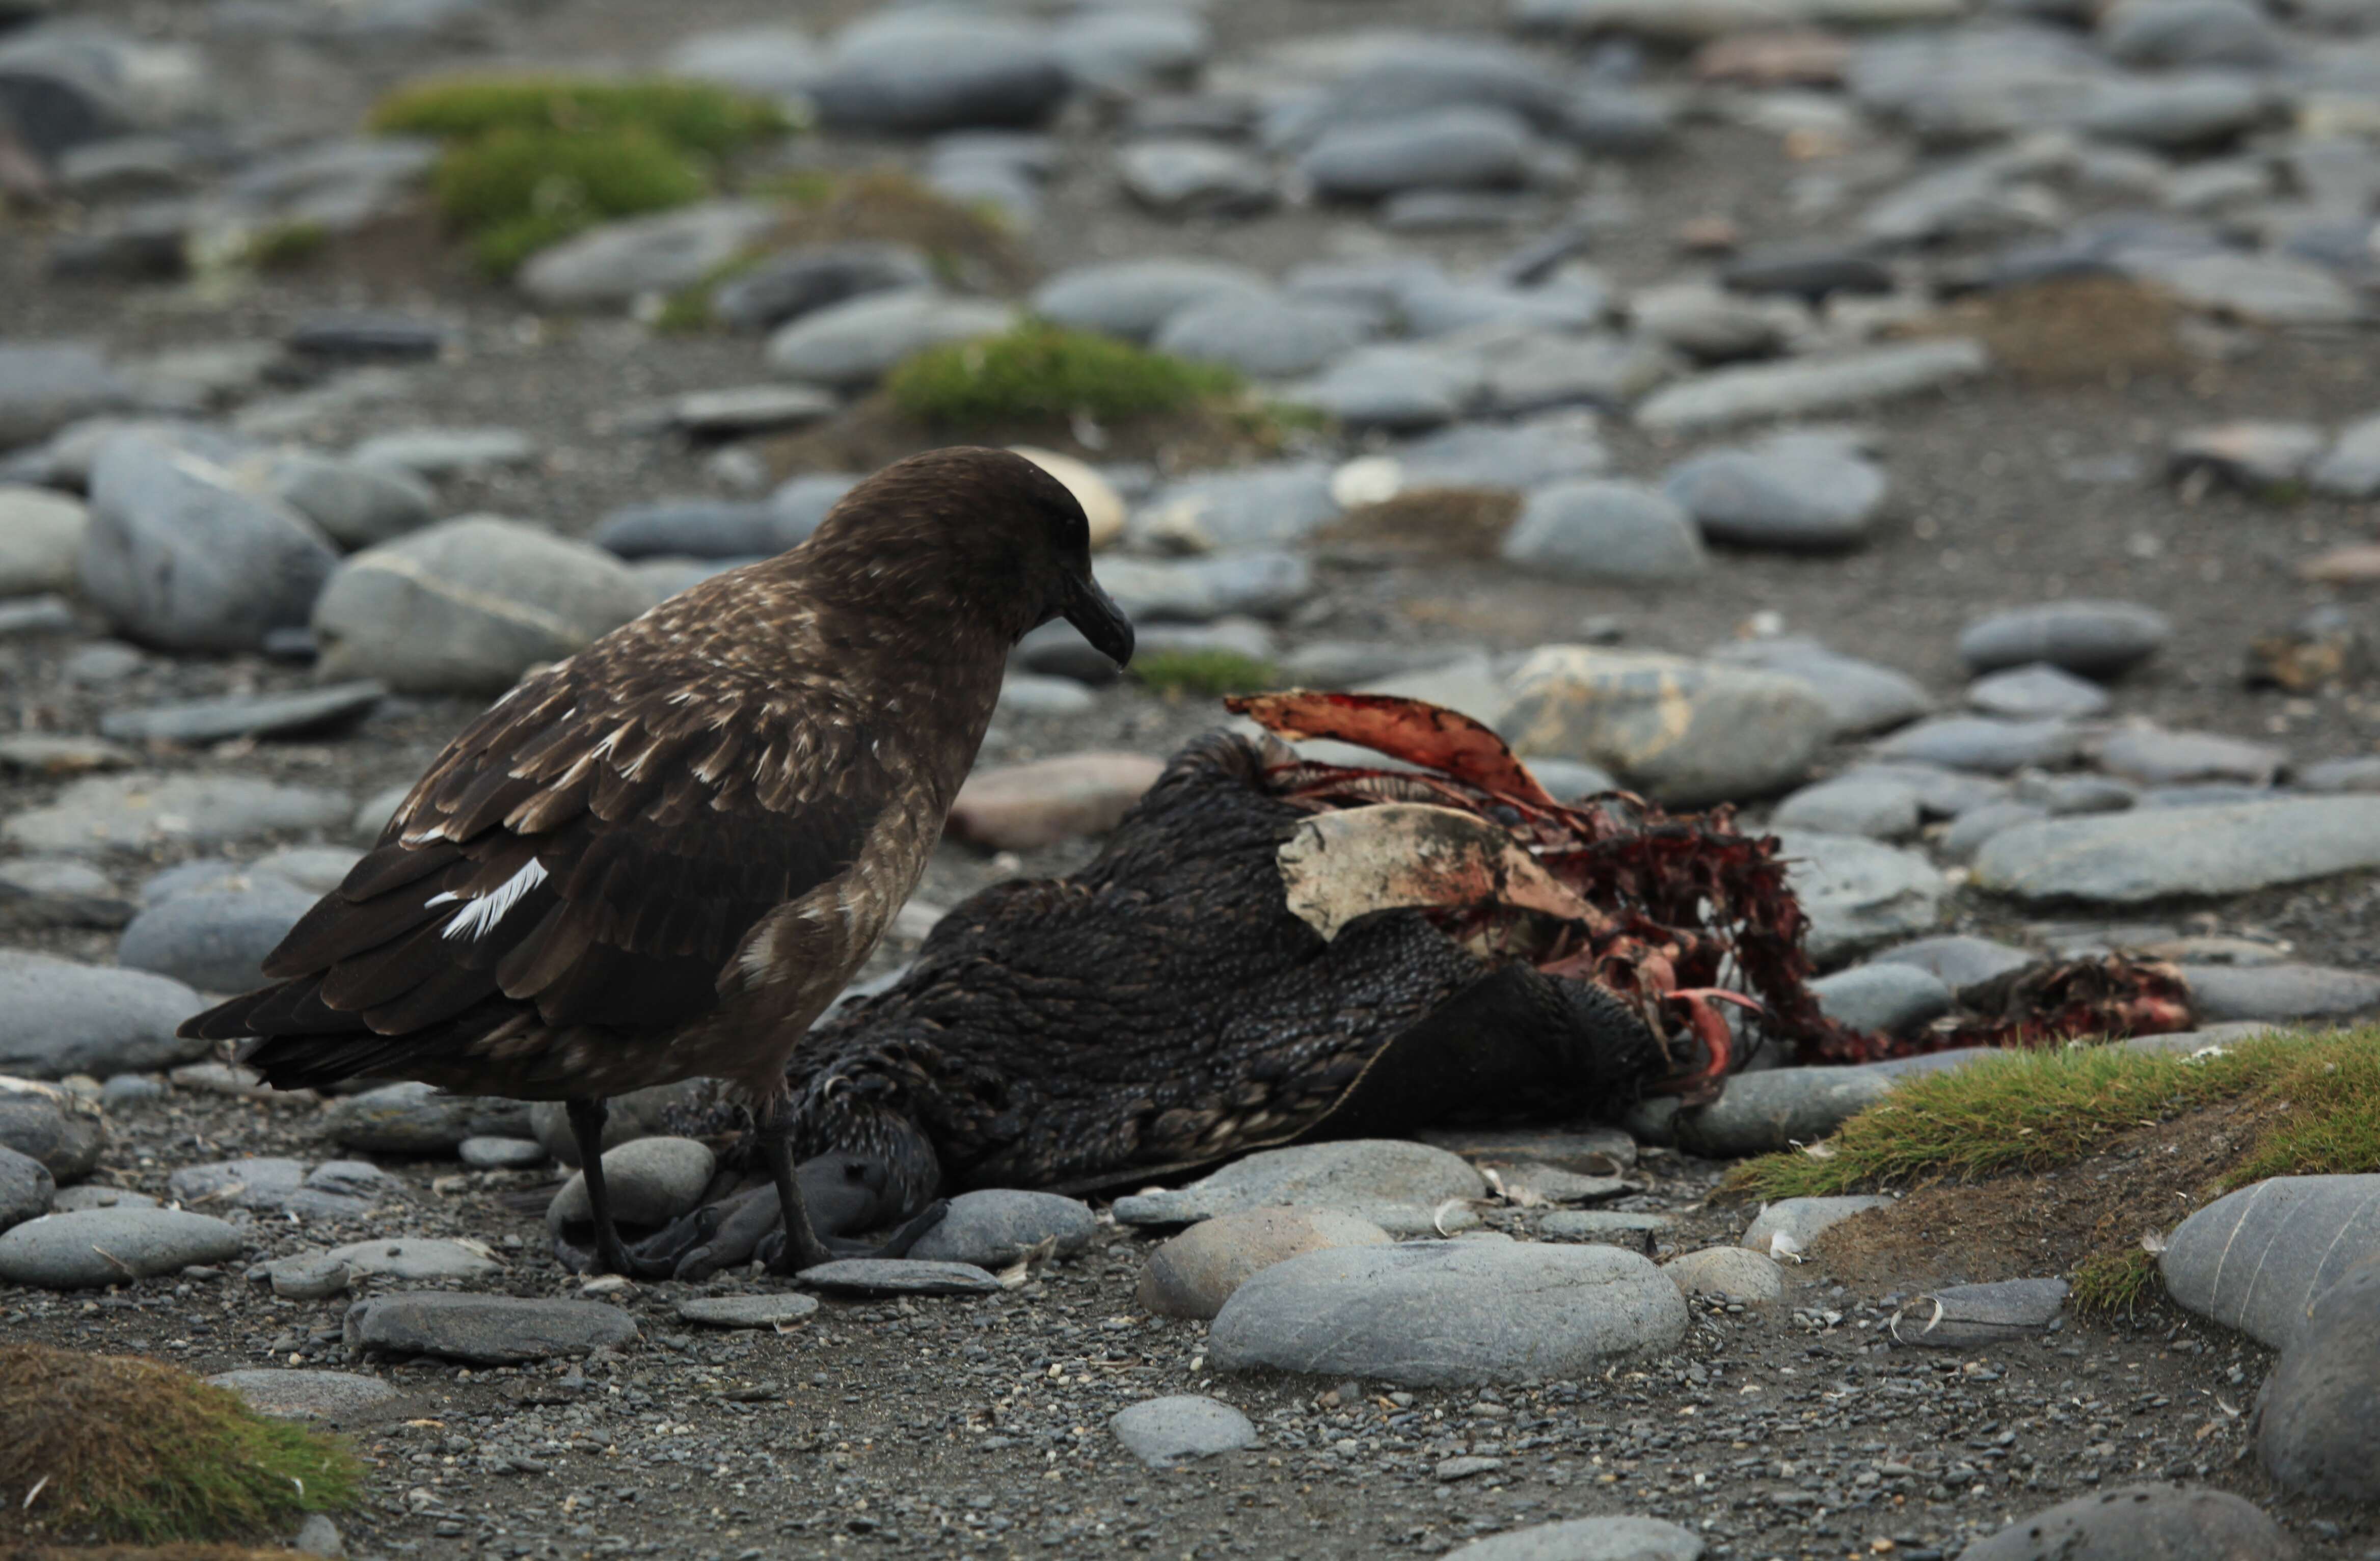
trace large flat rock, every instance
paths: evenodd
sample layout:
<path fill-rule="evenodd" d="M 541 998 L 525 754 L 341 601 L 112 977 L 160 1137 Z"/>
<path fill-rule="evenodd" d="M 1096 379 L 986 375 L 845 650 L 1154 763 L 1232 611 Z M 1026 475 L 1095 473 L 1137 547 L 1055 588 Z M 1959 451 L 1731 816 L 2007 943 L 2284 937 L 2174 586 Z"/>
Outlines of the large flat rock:
<path fill-rule="evenodd" d="M 2137 811 L 2054 819 L 2012 827 L 1990 837 L 1976 857 L 1973 879 L 1979 887 L 2032 900 L 2135 904 L 2170 897 L 2226 895 L 2380 866 L 2380 797 L 2347 796 Z"/>
<path fill-rule="evenodd" d="M 1524 1243 L 1481 1238 L 1324 1250 L 1302 1254 L 1257 1272 L 1234 1292 L 1211 1324 L 1208 1346 L 1213 1364 L 1225 1371 L 1264 1368 L 1391 1381 L 1410 1385 L 1455 1385 L 1586 1376 L 1615 1357 L 1671 1348 L 1683 1336 L 1689 1318 L 1678 1288 L 1645 1257 L 1616 1247 Z"/>
<path fill-rule="evenodd" d="M 632 1316 L 616 1307 L 589 1300 L 525 1299 L 445 1292 L 410 1292 L 376 1297 L 355 1304 L 346 1313 L 344 1335 L 348 1348 L 376 1349 L 395 1354 L 430 1355 L 481 1365 L 508 1365 L 559 1357 L 586 1355 L 598 1348 L 627 1343 L 638 1334 Z"/>

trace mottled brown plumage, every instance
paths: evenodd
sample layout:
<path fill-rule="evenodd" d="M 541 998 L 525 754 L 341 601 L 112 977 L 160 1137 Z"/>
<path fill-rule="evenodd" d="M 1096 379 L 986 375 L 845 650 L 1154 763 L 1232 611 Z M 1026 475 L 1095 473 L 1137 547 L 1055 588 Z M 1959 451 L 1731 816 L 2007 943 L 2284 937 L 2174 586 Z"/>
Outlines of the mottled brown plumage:
<path fill-rule="evenodd" d="M 956 448 L 899 462 L 853 491 L 802 546 L 701 583 L 516 687 L 455 740 L 409 792 L 371 852 L 295 927 L 263 967 L 277 982 L 189 1020 L 186 1035 L 255 1038 L 241 1056 L 278 1088 L 362 1077 L 420 1079 L 459 1091 L 581 1102 L 702 1074 L 728 1079 L 766 1108 L 781 1097 L 792 1049 L 874 946 L 915 884 L 990 718 L 1009 650 L 1030 628 L 1063 615 L 1119 661 L 1130 655 L 1130 627 L 1091 580 L 1086 520 L 1068 491 L 1029 462 L 1002 451 Z"/>

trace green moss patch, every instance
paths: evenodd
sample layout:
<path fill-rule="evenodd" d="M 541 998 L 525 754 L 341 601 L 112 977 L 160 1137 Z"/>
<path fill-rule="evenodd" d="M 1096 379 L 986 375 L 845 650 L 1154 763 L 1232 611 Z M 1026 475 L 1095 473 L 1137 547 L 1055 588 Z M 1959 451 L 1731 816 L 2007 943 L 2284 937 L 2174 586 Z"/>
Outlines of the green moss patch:
<path fill-rule="evenodd" d="M 1769 1199 L 1895 1189 L 1902 1198 L 1829 1230 L 1820 1254 L 1844 1276 L 1902 1279 L 1933 1261 L 1971 1276 L 1979 1258 L 2070 1276 L 2078 1311 L 2128 1315 L 2156 1293 L 2155 1260 L 2142 1245 L 2215 1197 L 2271 1177 L 2380 1172 L 2380 1028 L 2330 1033 L 2256 1036 L 2199 1057 L 2092 1045 L 2006 1054 L 1902 1082 L 1888 1100 L 1853 1116 L 1819 1146 L 1744 1162 L 1729 1176 L 1723 1191 Z"/>
<path fill-rule="evenodd" d="M 433 175 L 432 188 L 441 213 L 468 236 L 484 268 L 506 275 L 536 251 L 601 222 L 689 204 L 713 192 L 713 160 L 745 145 L 792 128 L 780 110 L 766 103 L 708 85 L 674 81 L 492 76 L 426 82 L 394 92 L 375 109 L 371 123 L 384 132 L 432 136 L 449 143 Z"/>
<path fill-rule="evenodd" d="M 0 1348 L 0 1483 L 30 1516 L 59 1527 L 88 1526 L 108 1540 L 148 1542 L 215 1540 L 282 1530 L 299 1513 L 345 1507 L 357 1497 L 360 1472 L 356 1459 L 339 1444 L 294 1423 L 265 1419 L 248 1409 L 237 1396 L 163 1363 L 137 1358 L 91 1355 L 30 1345 Z"/>
<path fill-rule="evenodd" d="M 893 369 L 886 387 L 893 406 L 905 415 L 940 426 L 968 427 L 1031 418 L 1087 416 L 1104 421 L 1171 413 L 1237 393 L 1243 382 L 1230 370 L 1184 360 L 1104 335 L 1029 321 L 1001 335 L 926 349 Z"/>
<path fill-rule="evenodd" d="M 686 151 L 717 155 L 794 128 L 782 110 L 768 102 L 711 85 L 670 79 L 602 79 L 529 76 L 488 76 L 429 80 L 400 89 L 382 99 L 372 113 L 372 127 L 382 133 L 420 135 L 451 141 L 474 140 L 506 130 L 584 135 L 636 129 Z"/>
<path fill-rule="evenodd" d="M 1278 672 L 1269 662 L 1226 649 L 1149 651 L 1136 656 L 1129 670 L 1134 678 L 1149 689 L 1171 695 L 1207 697 L 1267 690 L 1278 686 Z"/>

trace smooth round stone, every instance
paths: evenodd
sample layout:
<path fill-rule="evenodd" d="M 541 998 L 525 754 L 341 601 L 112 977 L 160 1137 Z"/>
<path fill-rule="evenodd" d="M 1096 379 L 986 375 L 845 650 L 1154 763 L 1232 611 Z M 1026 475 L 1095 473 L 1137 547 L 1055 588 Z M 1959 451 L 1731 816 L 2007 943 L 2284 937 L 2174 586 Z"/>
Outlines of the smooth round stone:
<path fill-rule="evenodd" d="M 1014 321 L 1009 306 L 993 301 L 952 296 L 929 287 L 871 293 L 817 310 L 779 328 L 770 339 L 766 355 L 771 367 L 795 379 L 841 387 L 870 385 L 906 357 L 938 345 L 1001 335 Z"/>
<path fill-rule="evenodd" d="M 2367 1262 L 2323 1290 L 2294 1341 L 2276 1363 L 2260 1394 L 2253 1423 L 2259 1454 L 2276 1481 L 2289 1489 L 2328 1500 L 2364 1503 L 2380 1502 L 2380 1430 L 2375 1430 L 2374 1410 L 2380 1408 L 2380 1259 Z"/>
<path fill-rule="evenodd" d="M 2266 787 L 2289 759 L 2287 749 L 2209 733 L 2171 731 L 2153 726 L 2128 727 L 2107 736 L 2097 751 L 2101 768 L 2148 786 L 2168 786 L 2210 781 L 2238 783 L 2252 787 Z"/>
<path fill-rule="evenodd" d="M 1668 1229 L 1672 1222 L 1669 1216 L 1658 1213 L 1606 1210 L 1556 1210 L 1540 1213 L 1535 1220 L 1536 1229 L 1548 1239 L 1599 1242 L 1624 1245 L 1631 1240 Z"/>
<path fill-rule="evenodd" d="M 2366 971 L 2284 963 L 2251 968 L 2230 965 L 2181 965 L 2202 1019 L 2208 1023 L 2242 1020 L 2307 1020 L 2360 1016 L 2380 1006 L 2380 976 Z"/>
<path fill-rule="evenodd" d="M 990 1269 L 1012 1263 L 1050 1243 L 1053 1255 L 1073 1255 L 1087 1248 L 1098 1223 L 1089 1206 L 1076 1200 L 1043 1192 L 984 1189 L 953 1198 L 943 1220 L 915 1242 L 908 1256 L 920 1261 L 957 1262 Z"/>
<path fill-rule="evenodd" d="M 2039 957 L 2025 949 L 1971 935 L 1954 934 L 1912 941 L 1873 955 L 1867 968 L 1889 964 L 1905 964 L 1929 973 L 1954 992 L 2037 962 Z"/>
<path fill-rule="evenodd" d="M 1853 775 L 1826 781 L 1793 793 L 1779 803 L 1773 822 L 1781 826 L 1889 840 L 1905 839 L 1918 833 L 1921 807 L 1915 788 L 1887 777 Z"/>
<path fill-rule="evenodd" d="M 2171 623 L 2164 615 L 2136 604 L 2096 600 L 2073 600 L 2016 609 L 1988 616 L 1971 624 L 1960 636 L 1958 652 L 1973 672 L 1983 673 L 2034 663 L 2047 663 L 2074 673 L 2095 677 L 2113 677 L 2153 654 L 2171 638 Z"/>
<path fill-rule="evenodd" d="M 1148 1255 L 1136 1289 L 1136 1303 L 1156 1315 L 1211 1319 L 1240 1286 L 1260 1270 L 1301 1253 L 1331 1248 L 1384 1245 L 1392 1239 L 1379 1226 L 1354 1214 L 1321 1208 L 1283 1207 L 1245 1209 L 1205 1220 L 1164 1242 Z"/>
<path fill-rule="evenodd" d="M 531 1168 L 545 1164 L 548 1156 L 543 1145 L 533 1140 L 493 1137 L 466 1138 L 457 1147 L 457 1156 L 466 1166 L 482 1170 Z"/>
<path fill-rule="evenodd" d="M 1739 1244 L 1759 1254 L 1779 1255 L 1778 1238 L 1783 1238 L 1789 1250 L 1806 1252 L 1824 1232 L 1844 1220 L 1868 1210 L 1891 1206 L 1893 1198 L 1869 1195 L 1789 1198 L 1763 1206 Z"/>
<path fill-rule="evenodd" d="M 1895 1341 L 1929 1348 L 1963 1349 L 2041 1335 L 2058 1318 L 2070 1290 L 2065 1279 L 2034 1278 L 1949 1287 L 1918 1298 L 1891 1326 Z"/>
<path fill-rule="evenodd" d="M 362 1152 L 449 1156 L 465 1139 L 476 1136 L 524 1136 L 528 1128 L 528 1109 L 518 1103 L 472 1096 L 446 1095 L 426 1083 L 404 1081 L 330 1102 L 322 1115 L 324 1132 L 344 1148 Z"/>
<path fill-rule="evenodd" d="M 1804 551 L 1840 550 L 1864 542 L 1887 494 L 1885 473 L 1869 462 L 1846 454 L 1829 442 L 1778 442 L 1767 446 L 1708 451 L 1674 467 L 1663 481 L 1663 491 L 1692 516 L 1706 539 L 1737 546 Z"/>
<path fill-rule="evenodd" d="M 726 1328 L 751 1328 L 778 1326 L 798 1322 L 818 1311 L 820 1303 L 815 1297 L 796 1292 L 772 1294 L 692 1298 L 674 1302 L 675 1314 L 688 1322 Z"/>
<path fill-rule="evenodd" d="M 1558 483 L 1534 492 L 1500 550 L 1505 562 L 1537 575 L 1574 583 L 1654 583 L 1694 578 L 1708 567 L 1699 534 L 1686 511 L 1667 496 L 1636 484 L 1602 480 Z"/>
<path fill-rule="evenodd" d="M 1921 684 L 1897 669 L 1838 652 L 1815 640 L 1800 637 L 1783 636 L 1731 641 L 1712 649 L 1711 659 L 1779 672 L 1803 682 L 1830 711 L 1833 736 L 1861 736 L 1895 727 L 1930 713 L 1935 701 Z M 1901 776 L 1846 775 L 1837 779 L 1900 779 L 1901 784 L 1915 785 Z M 1924 787 L 1917 787 L 1921 808 L 1924 804 Z"/>
<path fill-rule="evenodd" d="M 1911 964 L 1868 964 L 1835 973 L 1809 983 L 1824 1013 L 1852 1029 L 1868 1032 L 1896 1035 L 1908 1034 L 1951 1010 L 1953 1004 L 1951 990 L 1936 976 Z"/>
<path fill-rule="evenodd" d="M 2082 733 L 2065 721 L 2007 721 L 1986 716 L 1947 714 L 1927 719 L 1896 732 L 1874 750 L 1878 758 L 2002 775 L 2026 767 L 2057 767 L 2070 762 L 2081 749 Z"/>
<path fill-rule="evenodd" d="M 1169 317 L 1151 344 L 1160 351 L 1192 360 L 1222 364 L 1256 379 L 1281 379 L 1310 373 L 1361 343 L 1371 332 L 1371 322 L 1358 311 L 1274 295 L 1255 298 L 1237 296 L 1194 304 Z"/>
<path fill-rule="evenodd" d="M 50 1171 L 40 1162 L 0 1144 L 0 1232 L 50 1212 L 56 1189 Z"/>
<path fill-rule="evenodd" d="M 1046 32 L 1006 21 L 962 15 L 904 14 L 896 10 L 856 23 L 837 41 L 826 72 L 809 89 L 824 122 L 839 128 L 915 134 L 973 126 L 1022 126 L 1038 123 L 1063 102 L 1072 83 Z"/>
<path fill-rule="evenodd" d="M 652 1136 L 625 1143 L 603 1152 L 602 1163 L 615 1221 L 655 1227 L 668 1223 L 699 1204 L 716 1169 L 716 1156 L 708 1146 L 693 1139 Z M 558 1235 L 569 1225 L 588 1222 L 592 1218 L 582 1171 L 573 1176 L 555 1195 L 547 1212 L 548 1233 Z"/>
<path fill-rule="evenodd" d="M 1257 1441 L 1257 1430 L 1245 1414 L 1231 1406 L 1203 1396 L 1183 1395 L 1147 1400 L 1130 1406 L 1111 1418 L 1111 1428 L 1119 1440 L 1148 1467 L 1162 1470 L 1188 1460 L 1253 1446 Z"/>
<path fill-rule="evenodd" d="M 1683 1254 L 1662 1265 L 1662 1271 L 1684 1297 L 1713 1296 L 1753 1304 L 1766 1304 L 1783 1299 L 1783 1279 L 1777 1262 L 1762 1253 L 1740 1246 L 1708 1248 Z"/>
<path fill-rule="evenodd" d="M 2195 1211 L 2170 1234 L 2158 1265 L 2168 1291 L 2178 1305 L 2281 1348 L 2290 1348 L 2302 1335 L 2321 1299 L 2350 1274 L 2380 1258 L 2380 1174 L 2277 1177 L 2234 1191 Z M 2255 1252 L 2258 1261 L 2244 1267 L 2233 1259 L 2237 1251 Z"/>
<path fill-rule="evenodd" d="M 60 1189 L 53 1201 L 50 1212 L 64 1213 L 97 1209 L 126 1208 L 154 1208 L 159 1206 L 156 1199 L 136 1191 L 91 1184 Z"/>
<path fill-rule="evenodd" d="M 0 1076 L 0 1144 L 43 1165 L 58 1182 L 72 1182 L 91 1174 L 107 1140 L 106 1120 L 101 1110 L 84 1096 L 51 1085 Z"/>
<path fill-rule="evenodd" d="M 1135 141 L 1118 151 L 1117 172 L 1123 188 L 1136 200 L 1157 211 L 1171 214 L 1249 215 L 1271 206 L 1278 198 L 1271 171 L 1264 163 L 1244 152 L 1200 138 L 1183 137 Z"/>
<path fill-rule="evenodd" d="M 2103 687 L 2046 663 L 2035 663 L 1992 673 L 1976 679 L 1967 689 L 1967 703 L 1984 713 L 2012 720 L 2082 719 L 2104 713 L 2113 702 Z"/>
<path fill-rule="evenodd" d="M 115 1207 L 54 1215 L 22 1224 L 0 1236 L 0 1277 L 13 1283 L 55 1289 L 97 1288 L 179 1270 L 189 1265 L 223 1263 L 237 1258 L 243 1243 L 239 1229 L 220 1219 L 179 1210 Z"/>
<path fill-rule="evenodd" d="M 503 1273 L 502 1265 L 456 1241 L 419 1238 L 396 1238 L 349 1244 L 334 1249 L 327 1256 L 346 1266 L 352 1276 L 381 1275 L 413 1282 L 467 1281 L 492 1278 Z"/>
<path fill-rule="evenodd" d="M 102 1076 L 168 1067 L 204 1053 L 206 1043 L 184 1040 L 175 1033 L 180 1022 L 204 1006 L 195 992 L 180 982 L 143 972 L 92 967 L 33 953 L 0 949 L 0 1071 L 21 1078 L 46 1079 L 82 1073 Z"/>
<path fill-rule="evenodd" d="M 399 1399 L 399 1392 L 376 1377 L 342 1372 L 316 1370 L 245 1369 L 220 1373 L 208 1381 L 237 1394 L 256 1412 L 279 1418 L 343 1421 Z"/>
<path fill-rule="evenodd" d="M 799 1282 L 821 1289 L 863 1295 L 955 1295 L 998 1293 L 1002 1287 L 999 1280 L 984 1269 L 965 1263 L 908 1260 L 844 1259 L 803 1270 L 797 1276 Z"/>
<path fill-rule="evenodd" d="M 2010 800 L 1988 803 L 1961 814 L 1935 843 L 1941 857 L 1953 863 L 1971 860 L 1992 837 L 2018 826 L 2041 821 L 2049 816 L 2047 810 L 2038 803 Z"/>
<path fill-rule="evenodd" d="M 2226 895 L 2380 865 L 2380 797 L 2338 797 L 2159 807 L 2049 820 L 2011 828 L 1993 837 L 1976 856 L 1975 883 L 1981 888 L 2030 899 L 2133 904 L 2175 897 Z"/>
<path fill-rule="evenodd" d="M 1789 829 L 1779 834 L 1790 884 L 1811 921 L 1805 947 L 1822 966 L 1840 961 L 1865 948 L 1932 931 L 1941 919 L 1941 906 L 1951 886 L 1925 857 L 1865 838 Z"/>
<path fill-rule="evenodd" d="M 346 1262 L 328 1253 L 319 1252 L 288 1256 L 267 1265 L 267 1279 L 276 1298 L 294 1300 L 320 1300 L 345 1293 L 350 1286 L 350 1272 Z"/>
<path fill-rule="evenodd" d="M 262 984 L 261 962 L 316 902 L 316 895 L 278 879 L 261 876 L 245 882 L 227 882 L 224 886 L 176 895 L 140 912 L 128 925 L 118 946 L 119 964 L 181 981 L 203 992 L 243 992 Z"/>
<path fill-rule="evenodd" d="M 1032 296 L 1033 312 L 1058 323 L 1104 332 L 1136 341 L 1148 341 L 1174 314 L 1196 303 L 1225 296 L 1256 297 L 1270 292 L 1270 284 L 1261 274 L 1243 265 L 1190 257 L 1158 256 L 1075 267 L 1055 274 Z"/>
<path fill-rule="evenodd" d="M 1701 1537 L 1676 1524 L 1640 1516 L 1610 1516 L 1572 1519 L 1532 1526 L 1478 1540 L 1444 1554 L 1440 1561 L 1698 1561 L 1706 1550 Z"/>
<path fill-rule="evenodd" d="M 1248 1155 L 1184 1188 L 1117 1200 L 1113 1217 L 1127 1225 L 1190 1224 L 1242 1210 L 1292 1206 L 1352 1213 L 1395 1235 L 1431 1231 L 1435 1210 L 1447 1201 L 1477 1200 L 1485 1195 L 1486 1184 L 1479 1172 L 1461 1157 L 1429 1146 L 1401 1140 L 1349 1140 L 1270 1149 Z"/>
<path fill-rule="evenodd" d="M 1073 679 L 1013 671 L 1003 679 L 996 707 L 1005 714 L 1042 717 L 1059 717 L 1084 713 L 1097 706 L 1096 695 Z"/>
<path fill-rule="evenodd" d="M 1205 623 L 1235 614 L 1274 619 L 1306 601 L 1316 589 L 1312 568 L 1303 557 L 1282 550 L 1260 549 L 1201 559 L 1168 560 L 1109 557 L 1099 566 L 1099 579 L 1135 621 Z"/>
<path fill-rule="evenodd" d="M 2107 1557 L 2112 1561 L 2268 1561 L 2289 1555 L 2294 1548 L 2281 1530 L 2252 1503 L 2225 1491 L 2150 1482 L 2093 1492 L 2014 1521 L 1962 1551 L 1958 1561 L 2051 1561 L 2055 1558 Z"/>
<path fill-rule="evenodd" d="M 1322 194 L 1351 199 L 1374 199 L 1414 189 L 1467 189 L 1510 187 L 1526 179 L 1533 142 L 1526 124 L 1510 112 L 1478 105 L 1463 105 L 1336 128 L 1325 133 L 1299 161 L 1299 170 Z"/>
<path fill-rule="evenodd" d="M 1231 1297 L 1209 1328 L 1209 1360 L 1220 1370 L 1271 1368 L 1319 1374 L 1380 1379 L 1419 1387 L 1585 1377 L 1613 1358 L 1674 1348 L 1687 1329 L 1683 1299 L 1646 1258 L 1614 1247 L 1466 1239 L 1330 1250 L 1305 1253 L 1258 1272 Z"/>

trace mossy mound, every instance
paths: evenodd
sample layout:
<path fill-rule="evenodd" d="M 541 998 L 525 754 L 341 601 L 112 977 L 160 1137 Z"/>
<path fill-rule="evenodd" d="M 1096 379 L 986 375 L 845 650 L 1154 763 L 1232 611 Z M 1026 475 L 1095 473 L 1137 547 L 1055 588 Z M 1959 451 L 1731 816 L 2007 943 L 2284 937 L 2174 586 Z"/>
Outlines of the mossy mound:
<path fill-rule="evenodd" d="M 382 133 L 420 135 L 451 141 L 474 140 L 505 130 L 583 135 L 634 129 L 689 152 L 717 155 L 794 128 L 782 110 L 768 102 L 714 86 L 672 79 L 601 79 L 534 76 L 490 76 L 436 79 L 401 88 L 382 100 L 371 115 L 372 127 Z"/>
<path fill-rule="evenodd" d="M 713 191 L 712 161 L 736 149 L 793 128 L 782 112 L 770 104 L 710 85 L 665 80 L 603 80 L 540 77 L 485 77 L 425 82 L 393 92 L 373 111 L 372 126 L 384 132 L 431 136 L 449 142 L 431 180 L 437 205 L 448 223 L 470 236 L 481 265 L 495 275 L 507 275 L 534 252 L 599 223 L 692 203 Z"/>
<path fill-rule="evenodd" d="M 1218 697 L 1229 694 L 1264 691 L 1278 686 L 1278 671 L 1267 661 L 1226 649 L 1149 651 L 1137 655 L 1129 669 L 1130 676 L 1150 689 L 1176 697 Z"/>
<path fill-rule="evenodd" d="M 1229 369 L 1187 361 L 1101 335 L 1029 321 L 1001 335 L 926 349 L 895 367 L 885 384 L 892 405 L 900 413 L 929 424 L 955 428 L 986 426 L 1021 419 L 1080 416 L 1106 421 L 1172 413 L 1236 394 L 1243 382 Z"/>
<path fill-rule="evenodd" d="M 1888 1100 L 1852 1117 L 1820 1145 L 1746 1161 L 1730 1174 L 1724 1191 L 1769 1199 L 1895 1189 L 1906 1194 L 1892 1208 L 1865 1213 L 1828 1233 L 1822 1253 L 1832 1262 L 1878 1257 L 1898 1276 L 1919 1250 L 1985 1252 L 2065 1266 L 2079 1310 L 2130 1311 L 2155 1290 L 2155 1264 L 2139 1240 L 2214 1198 L 2270 1177 L 2380 1173 L 2380 1028 L 2315 1034 L 2278 1033 L 2251 1038 L 2197 1056 L 2093 1045 L 2010 1052 L 1902 1082 Z"/>
<path fill-rule="evenodd" d="M 109 1541 L 210 1541 L 276 1531 L 298 1513 L 345 1507 L 357 1498 L 360 1466 L 342 1445 L 303 1427 L 254 1414 L 237 1396 L 163 1363 L 140 1358 L 91 1355 L 35 1346 L 0 1346 L 0 1483 L 31 1518 L 46 1518 L 55 1527 L 89 1527 Z"/>

